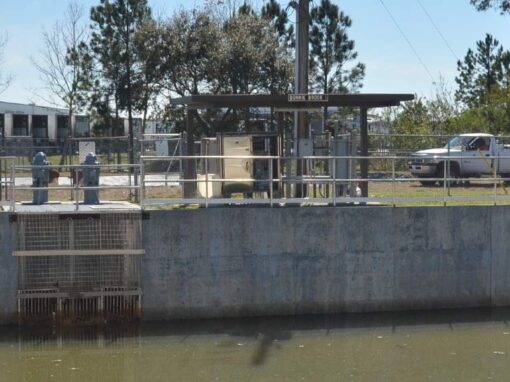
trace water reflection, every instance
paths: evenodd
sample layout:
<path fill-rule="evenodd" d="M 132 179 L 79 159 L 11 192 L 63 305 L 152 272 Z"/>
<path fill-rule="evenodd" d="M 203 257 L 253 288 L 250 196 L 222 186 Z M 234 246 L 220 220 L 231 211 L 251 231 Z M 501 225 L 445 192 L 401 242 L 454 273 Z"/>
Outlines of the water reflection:
<path fill-rule="evenodd" d="M 510 309 L 474 310 L 339 315 L 333 316 L 283 317 L 264 318 L 180 321 L 106 327 L 54 327 L 33 329 L 12 327 L 0 329 L 0 381 L 212 381 L 216 380 L 229 381 L 306 380 L 310 381 L 349 380 L 363 381 L 476 380 L 484 379 L 505 380 L 510 372 Z"/>
<path fill-rule="evenodd" d="M 122 325 L 120 326 L 97 327 L 93 326 L 58 327 L 26 328 L 18 328 L 18 350 L 21 352 L 61 351 L 68 347 L 72 348 L 78 346 L 82 348 L 95 349 L 135 347 L 140 347 L 141 336 L 140 325 Z"/>

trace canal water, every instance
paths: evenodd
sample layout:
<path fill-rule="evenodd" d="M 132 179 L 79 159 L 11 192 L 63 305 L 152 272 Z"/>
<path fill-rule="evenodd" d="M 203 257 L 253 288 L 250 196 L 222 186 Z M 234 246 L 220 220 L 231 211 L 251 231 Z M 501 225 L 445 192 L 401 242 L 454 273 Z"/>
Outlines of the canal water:
<path fill-rule="evenodd" d="M 191 321 L 94 328 L 90 327 L 29 329 L 10 327 L 0 329 L 0 381 L 64 381 L 68 382 L 97 381 L 304 381 L 510 381 L 510 310 L 456 310 L 446 311 L 353 315 Z"/>

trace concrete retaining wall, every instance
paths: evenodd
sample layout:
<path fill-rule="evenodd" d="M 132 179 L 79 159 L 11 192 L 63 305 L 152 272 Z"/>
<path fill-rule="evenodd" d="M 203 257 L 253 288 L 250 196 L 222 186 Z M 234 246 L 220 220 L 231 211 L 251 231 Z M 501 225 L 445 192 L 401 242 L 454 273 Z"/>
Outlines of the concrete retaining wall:
<path fill-rule="evenodd" d="M 142 260 L 143 313 L 146 320 L 182 318 L 317 313 L 329 312 L 501 306 L 510 304 L 510 206 L 475 206 L 471 207 L 424 207 L 402 208 L 381 207 L 235 208 L 219 208 L 149 212 L 149 219 L 143 221 L 143 237 L 146 254 Z M 0 212 L 0 323 L 13 322 L 16 310 L 16 261 L 11 255 L 14 245 L 14 223 L 9 223 L 8 214 Z"/>
<path fill-rule="evenodd" d="M 0 213 L 0 324 L 8 324 L 16 322 L 16 312 L 17 308 L 16 304 L 17 286 L 17 266 L 16 260 L 12 255 L 15 245 L 15 228 L 14 223 L 9 223 L 9 215 L 6 213 Z"/>
<path fill-rule="evenodd" d="M 145 319 L 156 319 L 361 311 L 510 305 L 510 207 L 481 206 L 477 207 L 424 207 L 402 208 L 379 207 L 317 208 L 223 208 L 151 212 L 143 227 L 146 253 L 143 262 L 143 310 Z"/>

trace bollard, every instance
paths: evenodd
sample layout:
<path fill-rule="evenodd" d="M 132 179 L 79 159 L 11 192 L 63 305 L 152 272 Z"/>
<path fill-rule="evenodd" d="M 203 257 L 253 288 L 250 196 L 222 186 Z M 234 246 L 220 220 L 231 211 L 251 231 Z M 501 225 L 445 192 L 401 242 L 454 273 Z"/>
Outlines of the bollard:
<path fill-rule="evenodd" d="M 88 153 L 82 165 L 91 166 L 95 167 L 83 167 L 83 187 L 99 187 L 99 180 L 100 172 L 99 163 L 95 154 L 93 153 Z M 84 204 L 99 204 L 99 190 L 95 189 L 84 189 Z"/>
<path fill-rule="evenodd" d="M 32 187 L 48 187 L 49 179 L 49 170 L 47 167 L 49 163 L 46 156 L 43 152 L 38 152 L 34 157 L 32 162 L 32 166 L 38 166 L 33 168 L 32 169 Z M 42 205 L 48 201 L 48 190 L 40 190 L 33 190 L 33 205 Z"/>

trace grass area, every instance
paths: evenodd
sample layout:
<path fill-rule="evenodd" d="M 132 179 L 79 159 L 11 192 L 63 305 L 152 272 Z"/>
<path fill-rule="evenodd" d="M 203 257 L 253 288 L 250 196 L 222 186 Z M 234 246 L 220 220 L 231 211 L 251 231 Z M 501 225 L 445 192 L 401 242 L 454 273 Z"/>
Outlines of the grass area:
<path fill-rule="evenodd" d="M 465 205 L 510 204 L 510 190 L 498 184 L 495 190 L 494 184 L 483 180 L 479 180 L 458 186 L 447 188 L 437 186 L 425 187 L 418 182 L 398 181 L 394 185 L 390 183 L 386 182 L 369 183 L 369 197 L 380 198 L 392 198 L 393 194 L 397 198 L 438 198 L 438 200 L 431 202 L 427 201 L 405 202 L 396 203 L 400 206 L 431 205 Z M 472 197 L 481 198 L 478 200 L 455 200 L 454 197 Z M 499 197 L 508 197 L 508 200 L 494 200 L 495 195 Z"/>

